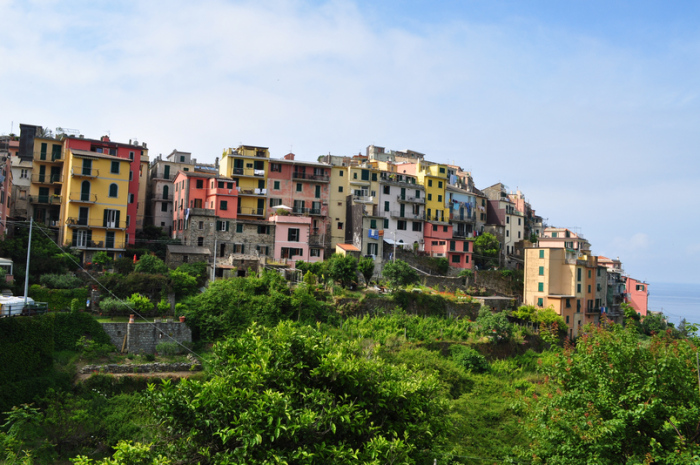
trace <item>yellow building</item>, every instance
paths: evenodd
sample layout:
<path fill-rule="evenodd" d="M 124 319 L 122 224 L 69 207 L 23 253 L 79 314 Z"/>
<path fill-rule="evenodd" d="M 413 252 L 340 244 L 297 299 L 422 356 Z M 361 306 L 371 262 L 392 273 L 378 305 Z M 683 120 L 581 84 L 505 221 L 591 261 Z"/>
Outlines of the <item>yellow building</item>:
<path fill-rule="evenodd" d="M 329 206 L 330 230 L 330 242 L 331 250 L 335 250 L 337 244 L 345 244 L 346 220 L 346 207 L 347 197 L 351 192 L 348 181 L 348 167 L 341 164 L 331 166 Z"/>
<path fill-rule="evenodd" d="M 426 213 L 426 220 L 430 222 L 449 223 L 449 209 L 445 207 L 446 199 L 446 189 L 448 182 L 448 169 L 446 165 L 433 164 L 429 165 L 419 161 L 416 165 L 415 170 L 419 183 L 423 185 L 425 189 L 426 199 L 425 209 Z"/>
<path fill-rule="evenodd" d="M 219 169 L 220 175 L 233 178 L 238 189 L 238 217 L 246 219 L 261 219 L 266 217 L 267 181 L 270 155 L 268 148 L 242 145 L 235 149 L 230 148 L 224 151 Z"/>
<path fill-rule="evenodd" d="M 587 258 L 577 256 L 576 252 L 562 248 L 526 248 L 525 253 L 524 290 L 524 304 L 544 308 L 551 307 L 556 312 L 563 317 L 568 327 L 568 334 L 570 338 L 577 337 L 585 322 L 585 276 L 589 264 Z"/>
<path fill-rule="evenodd" d="M 58 228 L 59 224 L 61 205 L 64 199 L 62 189 L 64 181 L 63 168 L 64 163 L 63 148 L 63 142 L 52 138 L 40 138 L 35 138 L 31 180 L 29 196 L 29 208 L 28 215 L 33 217 L 35 221 L 47 227 Z"/>
<path fill-rule="evenodd" d="M 83 251 L 83 260 L 89 261 L 93 254 L 98 251 L 117 252 L 125 250 L 125 244 L 127 225 L 127 207 L 129 195 L 130 160 L 106 154 L 76 149 L 66 149 L 63 182 L 64 207 L 61 212 L 59 238 L 59 243 L 66 247 L 71 246 Z"/>

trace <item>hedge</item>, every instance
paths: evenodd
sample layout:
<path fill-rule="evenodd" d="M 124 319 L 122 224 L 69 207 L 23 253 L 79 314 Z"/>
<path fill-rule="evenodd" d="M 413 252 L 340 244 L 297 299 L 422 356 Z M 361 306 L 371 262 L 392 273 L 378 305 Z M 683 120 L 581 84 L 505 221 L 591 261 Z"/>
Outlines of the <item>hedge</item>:
<path fill-rule="evenodd" d="M 72 289 L 51 289 L 38 285 L 32 285 L 29 290 L 29 296 L 37 302 L 47 302 L 49 311 L 56 311 L 69 310 L 73 299 L 77 298 L 82 305 L 86 305 L 89 294 L 87 287 Z"/>

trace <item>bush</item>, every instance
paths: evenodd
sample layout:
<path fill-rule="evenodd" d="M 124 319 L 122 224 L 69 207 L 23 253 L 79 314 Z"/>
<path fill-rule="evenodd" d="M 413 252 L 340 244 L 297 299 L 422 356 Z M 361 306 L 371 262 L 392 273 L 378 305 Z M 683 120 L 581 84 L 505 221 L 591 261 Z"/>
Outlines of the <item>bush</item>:
<path fill-rule="evenodd" d="M 161 342 L 156 345 L 156 352 L 161 355 L 172 356 L 180 353 L 181 349 L 177 343 L 173 342 Z"/>
<path fill-rule="evenodd" d="M 129 307 L 128 303 L 121 300 L 110 297 L 104 297 L 99 303 L 100 310 L 103 312 L 113 316 L 120 315 L 124 315 L 130 313 L 131 309 Z"/>
<path fill-rule="evenodd" d="M 87 287 L 82 287 L 67 289 L 51 289 L 37 285 L 31 285 L 29 291 L 29 296 L 38 302 L 47 302 L 49 311 L 55 311 L 70 310 L 73 299 L 77 299 L 82 302 L 87 302 L 89 293 Z"/>
<path fill-rule="evenodd" d="M 118 273 L 123 275 L 127 275 L 134 271 L 134 264 L 133 259 L 126 257 L 122 257 L 115 260 L 113 268 Z"/>
<path fill-rule="evenodd" d="M 168 271 L 167 265 L 159 258 L 154 255 L 148 254 L 143 254 L 135 266 L 134 271 L 139 273 L 154 274 L 166 274 Z"/>
<path fill-rule="evenodd" d="M 488 306 L 483 306 L 480 310 L 476 321 L 480 335 L 489 337 L 496 341 L 502 341 L 509 340 L 512 334 L 512 324 L 507 319 L 505 312 L 493 313 Z"/>
<path fill-rule="evenodd" d="M 407 286 L 418 282 L 418 273 L 405 262 L 401 260 L 396 260 L 385 264 L 382 274 L 389 282 L 390 287 L 394 289 Z"/>
<path fill-rule="evenodd" d="M 147 297 L 137 293 L 133 293 L 127 300 L 132 309 L 137 313 L 141 315 L 146 315 L 150 313 L 154 308 L 154 304 Z"/>
<path fill-rule="evenodd" d="M 73 289 L 85 286 L 84 285 L 83 281 L 78 277 L 65 274 L 45 274 L 40 277 L 40 284 L 46 288 L 55 289 Z"/>
<path fill-rule="evenodd" d="M 465 369 L 475 373 L 484 373 L 489 371 L 490 367 L 484 356 L 474 349 L 462 345 L 457 344 L 450 346 L 451 355 L 454 362 Z"/>

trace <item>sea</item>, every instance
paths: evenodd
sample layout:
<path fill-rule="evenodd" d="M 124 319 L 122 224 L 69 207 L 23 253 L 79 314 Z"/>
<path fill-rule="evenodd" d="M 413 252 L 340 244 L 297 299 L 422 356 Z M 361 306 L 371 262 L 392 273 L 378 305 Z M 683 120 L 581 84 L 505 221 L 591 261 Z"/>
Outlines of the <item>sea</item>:
<path fill-rule="evenodd" d="M 661 311 L 666 316 L 668 321 L 673 323 L 677 326 L 684 317 L 688 322 L 700 324 L 700 284 L 682 283 L 657 283 L 651 282 L 649 286 L 648 309 L 654 311 Z"/>

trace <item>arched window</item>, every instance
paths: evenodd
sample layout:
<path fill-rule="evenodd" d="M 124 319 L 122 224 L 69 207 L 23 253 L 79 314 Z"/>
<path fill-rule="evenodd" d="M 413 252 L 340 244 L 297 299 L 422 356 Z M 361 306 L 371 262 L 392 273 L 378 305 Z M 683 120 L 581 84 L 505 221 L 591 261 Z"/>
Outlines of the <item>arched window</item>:
<path fill-rule="evenodd" d="M 162 195 L 163 195 L 162 199 L 165 200 L 167 200 L 168 199 L 169 189 L 167 185 L 165 186 L 163 186 L 163 190 Z"/>
<path fill-rule="evenodd" d="M 83 181 L 81 184 L 81 200 L 84 201 L 89 201 L 90 199 L 90 182 L 88 181 Z"/>
<path fill-rule="evenodd" d="M 109 187 L 109 197 L 118 197 L 118 187 L 116 183 L 112 183 Z"/>

